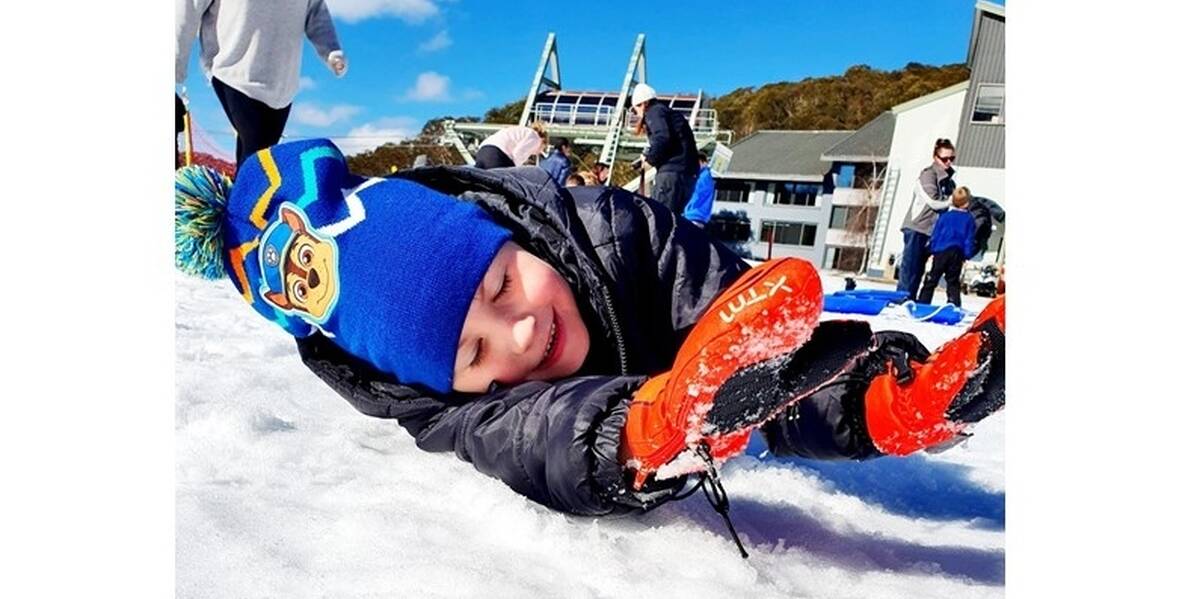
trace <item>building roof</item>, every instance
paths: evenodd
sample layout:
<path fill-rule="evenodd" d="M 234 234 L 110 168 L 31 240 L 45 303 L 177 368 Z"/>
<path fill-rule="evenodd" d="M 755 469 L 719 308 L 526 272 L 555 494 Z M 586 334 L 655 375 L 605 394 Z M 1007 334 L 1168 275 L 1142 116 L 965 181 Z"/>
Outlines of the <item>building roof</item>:
<path fill-rule="evenodd" d="M 930 93 L 894 106 L 890 109 L 895 113 L 907 111 L 958 92 L 968 90 L 970 83 L 969 79 L 953 85 Z"/>
<path fill-rule="evenodd" d="M 825 161 L 860 162 L 886 162 L 889 156 L 895 125 L 895 113 L 889 110 L 882 113 L 845 139 L 826 149 L 820 158 Z"/>
<path fill-rule="evenodd" d="M 821 180 L 830 165 L 822 160 L 822 153 L 828 148 L 846 139 L 854 131 L 805 131 L 761 130 L 731 146 L 732 156 L 729 166 L 720 177 L 729 178 L 777 180 Z"/>
<path fill-rule="evenodd" d="M 979 0 L 976 4 L 976 9 L 996 15 L 1002 18 L 1005 17 L 1005 6 L 984 0 Z"/>

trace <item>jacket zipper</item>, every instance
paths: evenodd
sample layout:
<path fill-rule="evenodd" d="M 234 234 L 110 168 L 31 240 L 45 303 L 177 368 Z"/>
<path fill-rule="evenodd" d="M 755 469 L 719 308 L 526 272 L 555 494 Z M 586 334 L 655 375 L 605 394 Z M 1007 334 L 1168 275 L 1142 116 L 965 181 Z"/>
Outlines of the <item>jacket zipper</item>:
<path fill-rule="evenodd" d="M 601 290 L 604 301 L 612 322 L 612 326 L 616 339 L 619 356 L 620 366 L 620 375 L 627 375 L 628 373 L 626 350 L 620 324 L 617 315 L 613 306 L 610 294 L 606 284 L 601 281 Z"/>
<path fill-rule="evenodd" d="M 620 372 L 621 375 L 628 375 L 628 362 L 624 340 L 617 314 L 613 305 L 609 289 L 602 276 L 596 275 L 604 302 L 612 323 L 612 327 L 617 343 Z M 567 233 L 561 230 L 556 226 L 550 227 L 562 236 L 564 243 L 573 238 Z M 595 270 L 600 270 L 598 266 Z"/>

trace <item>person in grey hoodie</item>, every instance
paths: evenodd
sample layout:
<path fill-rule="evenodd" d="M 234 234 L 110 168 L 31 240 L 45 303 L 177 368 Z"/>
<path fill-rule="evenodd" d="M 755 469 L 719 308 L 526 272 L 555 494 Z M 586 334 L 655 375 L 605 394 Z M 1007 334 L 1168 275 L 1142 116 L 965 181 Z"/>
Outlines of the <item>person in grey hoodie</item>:
<path fill-rule="evenodd" d="M 955 150 L 950 140 L 940 138 L 935 141 L 933 156 L 933 164 L 922 171 L 914 188 L 912 204 L 901 227 L 905 244 L 902 255 L 897 290 L 908 292 L 908 300 L 916 300 L 930 253 L 929 246 L 930 236 L 938 216 L 950 206 L 952 195 L 956 186 L 953 180 L 954 170 L 951 165 L 955 159 Z"/>
<path fill-rule="evenodd" d="M 345 74 L 348 65 L 324 0 L 295 0 L 266 3 L 253 0 L 176 0 L 176 84 L 181 86 L 186 78 L 190 52 L 195 38 L 200 37 L 201 65 L 236 133 L 236 159 L 239 166 L 248 155 L 279 142 L 295 95 L 298 90 L 303 35 L 307 36 L 320 57 L 338 78 Z"/>

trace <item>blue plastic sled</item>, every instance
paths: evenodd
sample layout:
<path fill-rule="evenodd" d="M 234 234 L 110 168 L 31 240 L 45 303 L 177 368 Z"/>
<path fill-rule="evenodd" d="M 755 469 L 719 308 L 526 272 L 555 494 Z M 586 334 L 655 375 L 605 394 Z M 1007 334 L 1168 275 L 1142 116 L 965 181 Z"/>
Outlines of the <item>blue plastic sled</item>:
<path fill-rule="evenodd" d="M 913 303 L 904 304 L 909 313 L 914 319 L 941 324 L 952 325 L 956 324 L 962 320 L 964 316 L 964 312 L 951 304 L 936 305 Z"/>
<path fill-rule="evenodd" d="M 907 298 L 907 293 L 903 291 L 895 291 L 871 289 L 856 289 L 854 290 L 845 290 L 835 291 L 833 295 L 841 297 L 851 297 L 864 299 L 881 300 L 897 304 L 903 303 Z"/>
<path fill-rule="evenodd" d="M 870 315 L 879 315 L 889 303 L 887 300 L 836 294 L 824 296 L 824 311 L 838 313 L 848 313 Z"/>

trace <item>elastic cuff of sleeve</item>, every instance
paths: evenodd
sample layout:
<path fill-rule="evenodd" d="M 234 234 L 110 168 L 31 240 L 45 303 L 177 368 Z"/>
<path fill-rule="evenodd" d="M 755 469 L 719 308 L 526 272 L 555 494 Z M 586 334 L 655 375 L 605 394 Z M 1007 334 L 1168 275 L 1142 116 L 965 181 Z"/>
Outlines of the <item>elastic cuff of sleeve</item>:
<path fill-rule="evenodd" d="M 629 405 L 632 398 L 626 398 L 614 407 L 597 429 L 595 442 L 592 447 L 595 463 L 593 478 L 596 482 L 601 497 L 615 506 L 629 509 L 646 511 L 657 506 L 673 497 L 687 483 L 687 477 L 682 477 L 661 481 L 655 481 L 640 491 L 633 491 L 631 474 L 618 460 L 618 450 L 622 431 L 627 420 Z"/>

